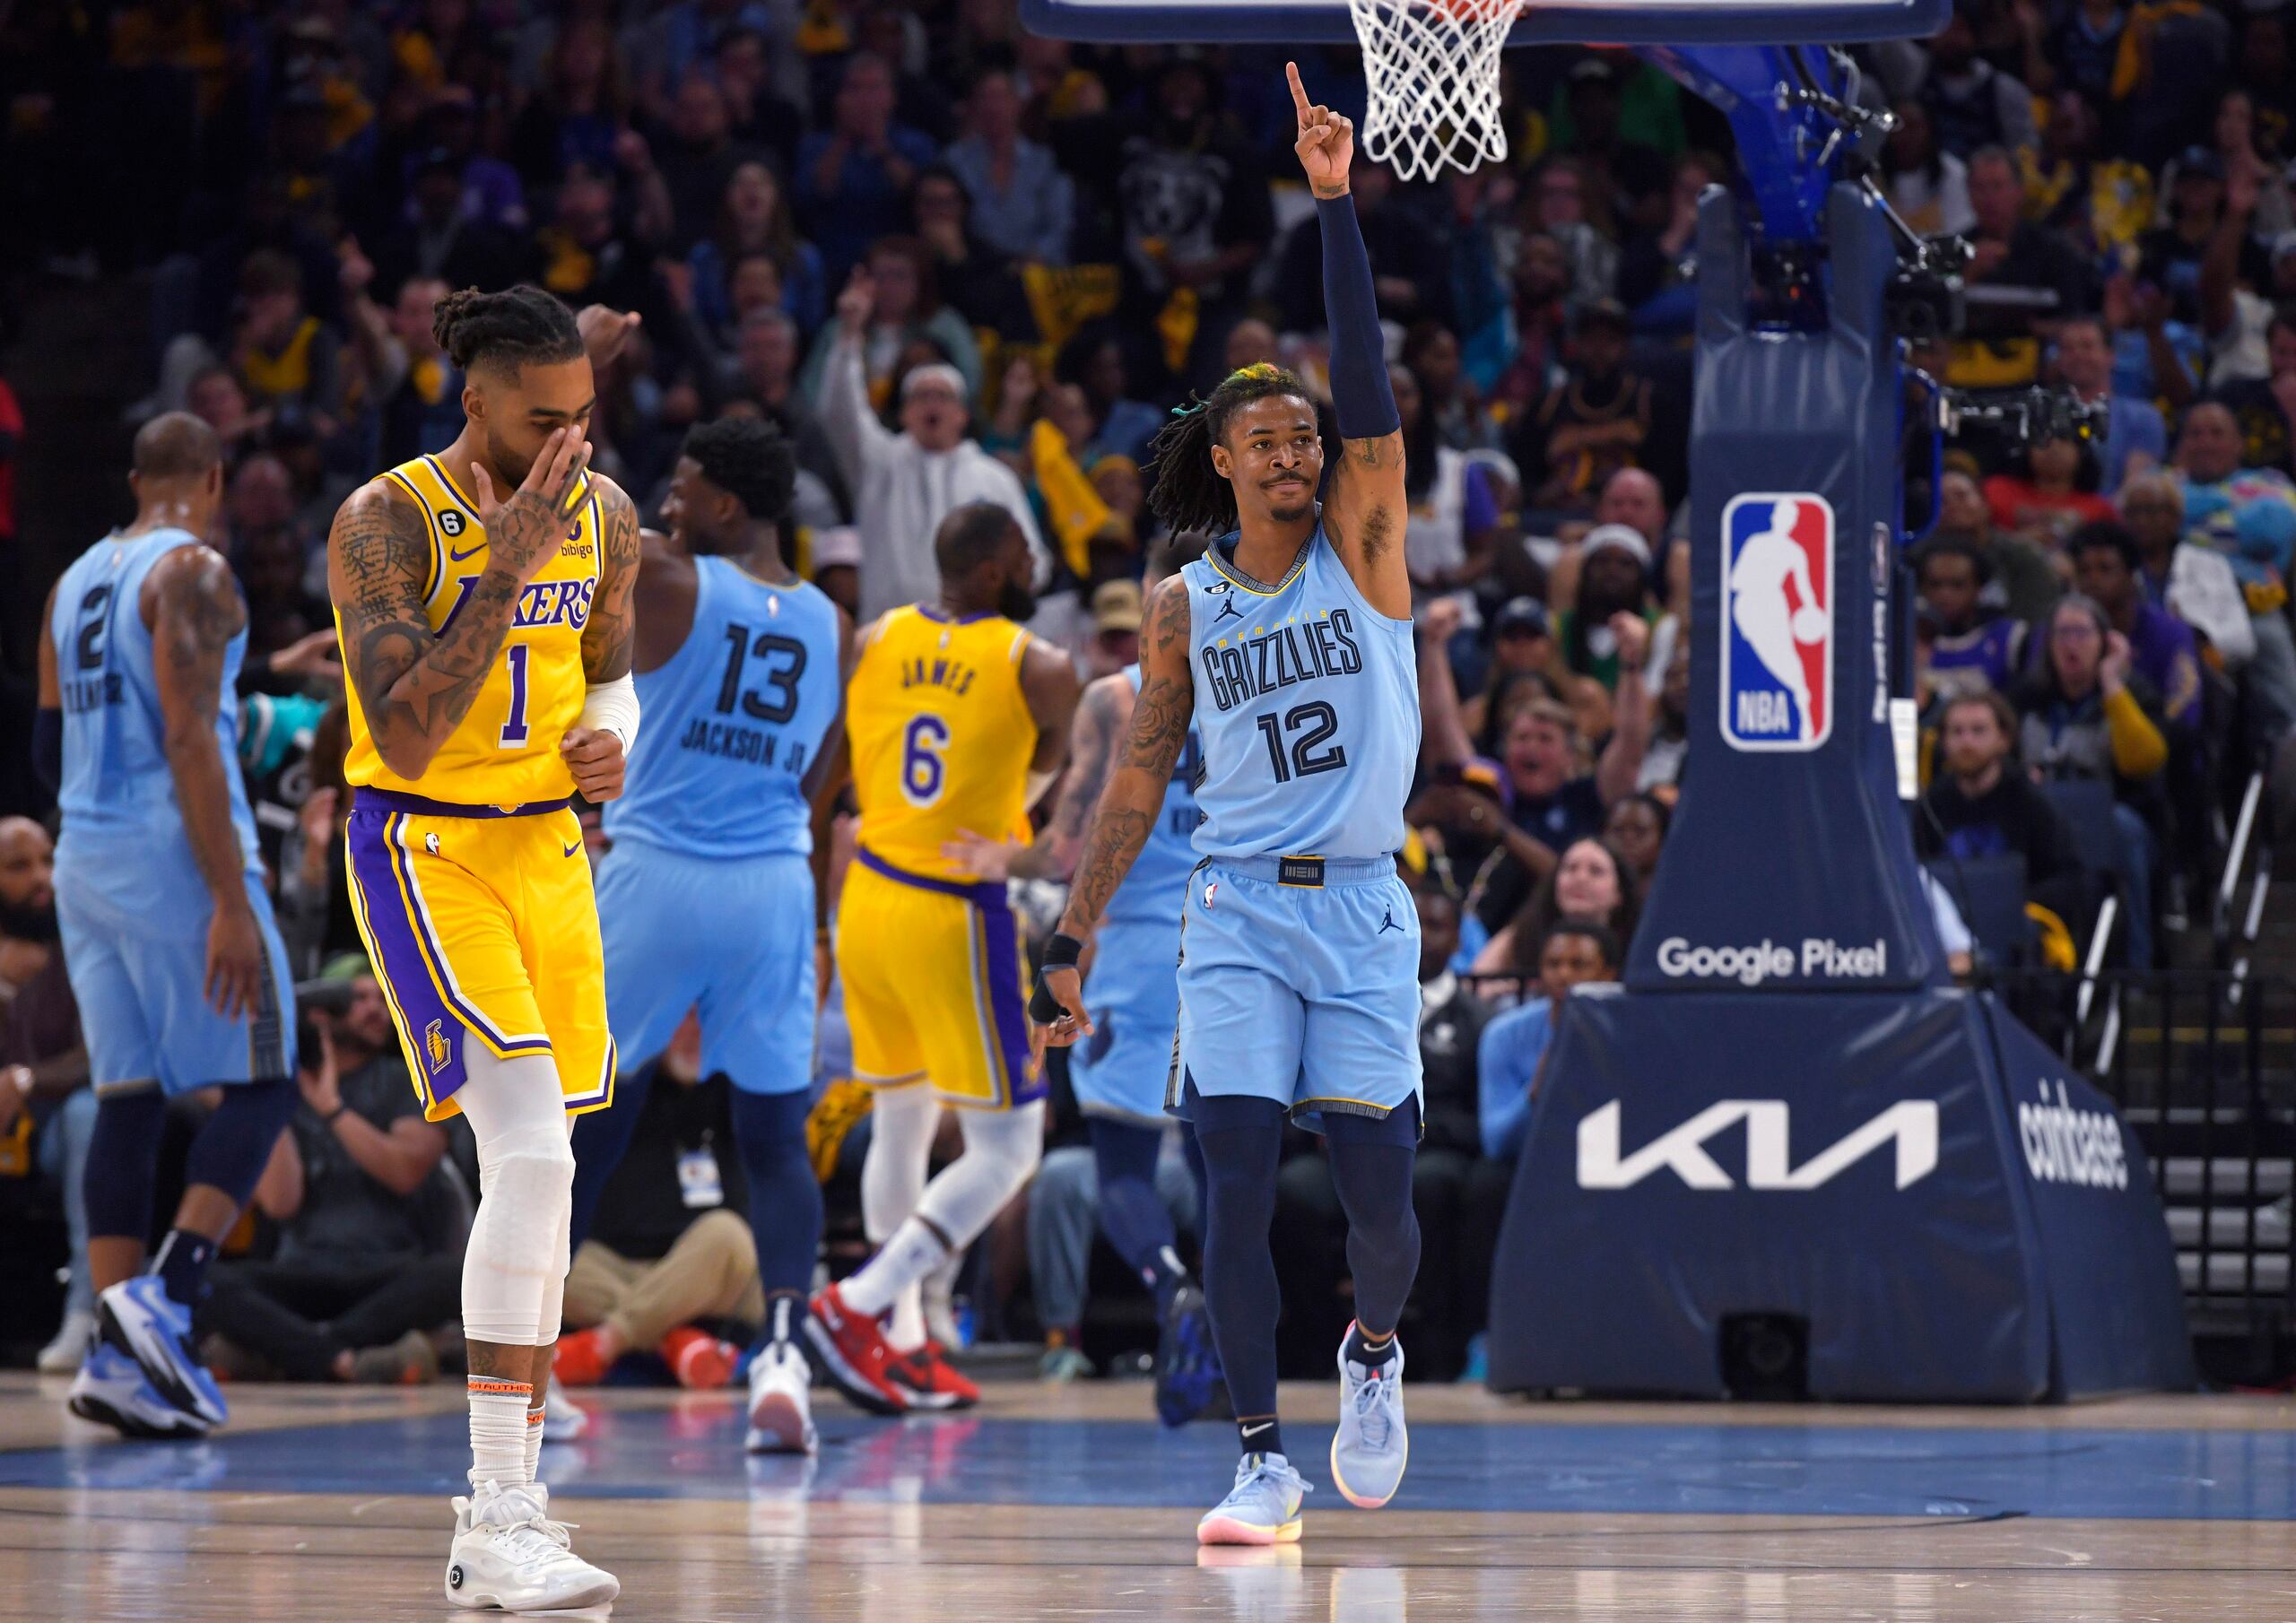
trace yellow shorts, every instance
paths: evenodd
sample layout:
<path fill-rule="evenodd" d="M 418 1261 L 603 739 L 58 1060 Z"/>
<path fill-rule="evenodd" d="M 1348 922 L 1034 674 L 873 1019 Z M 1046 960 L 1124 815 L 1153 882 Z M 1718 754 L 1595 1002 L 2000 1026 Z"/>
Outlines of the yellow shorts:
<path fill-rule="evenodd" d="M 839 905 L 836 956 L 852 1038 L 857 1077 L 882 1089 L 928 1081 L 936 1096 L 960 1106 L 998 1109 L 1043 1098 L 1046 1085 L 1031 1061 L 1026 1005 L 1026 969 L 1016 922 L 1001 882 L 977 885 L 904 873 L 864 849 L 849 869 Z"/>
<path fill-rule="evenodd" d="M 426 1116 L 434 1122 L 459 1113 L 453 1096 L 467 1075 L 465 1042 L 475 1040 L 499 1058 L 544 1053 L 553 1058 L 568 1111 L 579 1115 L 611 1104 L 616 1060 L 608 1026 L 598 918 L 580 826 L 572 811 L 559 807 L 509 816 L 493 808 L 455 807 L 392 792 L 361 788 L 346 828 L 350 890 L 357 923 L 388 1004 Z"/>

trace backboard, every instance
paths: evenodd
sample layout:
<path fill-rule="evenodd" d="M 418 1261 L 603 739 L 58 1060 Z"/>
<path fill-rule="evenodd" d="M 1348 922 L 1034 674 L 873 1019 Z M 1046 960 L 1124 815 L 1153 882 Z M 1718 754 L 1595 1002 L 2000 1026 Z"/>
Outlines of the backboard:
<path fill-rule="evenodd" d="M 1827 44 L 1927 36 L 1940 30 L 1950 12 L 1951 0 L 1533 0 L 1513 31 L 1509 45 L 1591 43 L 1633 45 L 1733 45 Z M 1106 43 L 1258 43 L 1285 45 L 1352 43 L 1356 37 L 1344 0 L 1021 0 L 1022 21 L 1031 31 L 1052 38 Z"/>

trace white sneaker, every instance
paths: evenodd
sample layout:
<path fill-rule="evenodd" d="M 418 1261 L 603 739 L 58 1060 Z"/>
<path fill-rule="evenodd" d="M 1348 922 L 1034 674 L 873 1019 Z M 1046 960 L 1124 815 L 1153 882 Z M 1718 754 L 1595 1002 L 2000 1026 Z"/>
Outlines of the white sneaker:
<path fill-rule="evenodd" d="M 55 1336 L 37 1355 L 36 1367 L 40 1374 L 72 1374 L 78 1369 L 85 1355 L 95 1327 L 95 1317 L 91 1310 L 72 1310 L 66 1312 Z"/>
<path fill-rule="evenodd" d="M 571 1553 L 568 1525 L 547 1519 L 547 1490 L 538 1485 L 503 1488 L 491 1481 L 468 1497 L 456 1497 L 457 1527 L 444 1582 L 445 1598 L 453 1607 L 526 1612 L 598 1607 L 613 1601 L 620 1592 L 617 1579 Z"/>
<path fill-rule="evenodd" d="M 810 1367 L 801 1350 L 787 1341 L 773 1341 L 753 1357 L 749 1374 L 749 1402 L 746 1447 L 750 1453 L 816 1454 L 818 1444 L 809 1406 Z"/>
<path fill-rule="evenodd" d="M 544 1443 L 570 1443 L 579 1439 L 586 1432 L 591 1421 L 588 1413 L 572 1401 L 553 1374 L 548 1381 L 545 1396 L 544 1434 Z"/>

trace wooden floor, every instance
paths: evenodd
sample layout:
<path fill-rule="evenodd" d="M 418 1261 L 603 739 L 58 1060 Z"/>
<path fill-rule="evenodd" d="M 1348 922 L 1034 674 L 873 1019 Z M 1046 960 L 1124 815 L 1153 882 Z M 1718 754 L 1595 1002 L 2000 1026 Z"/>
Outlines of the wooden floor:
<path fill-rule="evenodd" d="M 1312 1483 L 1306 1543 L 1295 1550 L 1197 1552 L 1191 1527 L 1224 1486 L 1233 1434 L 1214 1425 L 1168 1435 L 1148 1422 L 1140 1385 L 995 1386 L 978 1414 L 895 1423 L 867 1420 L 824 1398 L 821 1461 L 745 1460 L 733 1396 L 613 1391 L 584 1400 L 596 1415 L 587 1438 L 545 1451 L 554 1510 L 579 1524 L 577 1547 L 622 1577 L 621 1619 L 985 1623 L 1150 1619 L 1248 1623 L 1446 1623 L 1454 1619 L 1849 1623 L 2068 1623 L 2074 1619 L 2296 1619 L 2296 1413 L 2272 1399 L 2142 1400 L 2051 1410 L 1900 1410 L 1524 1404 L 1455 1388 L 1413 1392 L 1413 1473 L 1394 1507 L 1369 1515 L 1338 1503 L 1322 1459 L 1335 1406 L 1327 1387 L 1286 1388 L 1286 1436 Z M 355 1619 L 366 1623 L 449 1617 L 439 1583 L 462 1443 L 459 1392 L 233 1388 L 233 1425 L 202 1445 L 120 1445 L 59 1415 L 60 1384 L 0 1376 L 0 1620 Z"/>

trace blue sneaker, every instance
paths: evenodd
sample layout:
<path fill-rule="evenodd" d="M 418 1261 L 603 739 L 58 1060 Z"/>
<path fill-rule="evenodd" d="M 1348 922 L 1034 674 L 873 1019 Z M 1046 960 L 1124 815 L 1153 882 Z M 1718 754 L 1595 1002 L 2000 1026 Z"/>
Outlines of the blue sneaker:
<path fill-rule="evenodd" d="M 67 1400 L 68 1410 L 79 1418 L 108 1426 L 127 1437 L 144 1440 L 195 1440 L 204 1436 L 208 1427 L 163 1399 L 132 1357 L 117 1347 L 99 1339 L 90 1346 L 71 1385 Z"/>
<path fill-rule="evenodd" d="M 1252 1454 L 1239 1460 L 1235 1482 L 1229 1495 L 1199 1522 L 1198 1537 L 1201 1545 L 1270 1545 L 1296 1542 L 1301 1536 L 1300 1507 L 1304 1495 L 1312 1490 L 1283 1454 Z"/>
<path fill-rule="evenodd" d="M 1375 1509 L 1386 1505 L 1397 1490 L 1407 1462 L 1408 1444 L 1401 1385 L 1404 1353 L 1398 1341 L 1392 1358 L 1375 1372 L 1347 1358 L 1344 1341 L 1338 1359 L 1342 1387 L 1340 1418 L 1331 1448 L 1330 1462 L 1335 1483 L 1344 1498 L 1358 1508 Z"/>
<path fill-rule="evenodd" d="M 1203 1291 L 1192 1283 L 1177 1288 L 1161 1318 L 1155 1365 L 1155 1403 L 1160 1419 L 1166 1427 L 1180 1428 L 1205 1412 L 1223 1378 Z"/>
<path fill-rule="evenodd" d="M 225 1423 L 229 1409 L 216 1382 L 190 1349 L 191 1312 L 170 1298 L 160 1277 L 144 1274 L 112 1286 L 98 1296 L 98 1338 L 129 1356 L 140 1367 L 160 1397 L 205 1428 Z"/>

